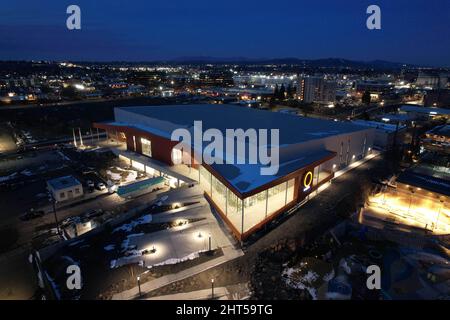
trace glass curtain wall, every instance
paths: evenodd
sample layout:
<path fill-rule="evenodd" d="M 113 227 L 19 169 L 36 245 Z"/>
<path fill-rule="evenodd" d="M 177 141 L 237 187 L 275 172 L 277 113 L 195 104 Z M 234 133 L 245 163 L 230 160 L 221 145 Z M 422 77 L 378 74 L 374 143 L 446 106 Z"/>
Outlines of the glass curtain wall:
<path fill-rule="evenodd" d="M 240 233 L 245 232 L 273 214 L 294 200 L 294 179 L 279 184 L 266 190 L 262 191 L 257 194 L 242 200 L 229 189 L 225 185 L 202 166 L 200 166 L 200 185 L 205 192 L 209 195 L 215 204 Z"/>
<path fill-rule="evenodd" d="M 285 206 L 294 200 L 294 187 L 295 179 L 291 179 L 290 181 L 284 182 L 250 197 L 244 199 L 244 225 L 243 232 L 245 232 L 272 215 Z"/>
<path fill-rule="evenodd" d="M 314 168 L 313 179 L 313 186 L 317 186 L 318 185 L 324 180 L 329 177 L 332 173 L 331 171 L 324 169 L 327 167 L 326 163 L 324 163 Z"/>
<path fill-rule="evenodd" d="M 143 138 L 141 138 L 142 152 L 142 154 L 148 156 L 148 157 L 152 157 L 151 146 L 151 141 L 147 139 Z"/>

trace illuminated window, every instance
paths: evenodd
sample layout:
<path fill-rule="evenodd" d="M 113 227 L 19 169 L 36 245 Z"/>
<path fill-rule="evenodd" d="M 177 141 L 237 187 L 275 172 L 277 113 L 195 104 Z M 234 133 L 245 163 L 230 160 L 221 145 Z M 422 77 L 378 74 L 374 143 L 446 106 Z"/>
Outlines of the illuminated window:
<path fill-rule="evenodd" d="M 174 148 L 173 150 L 172 148 L 172 162 L 175 164 L 181 164 L 182 162 L 182 151 Z"/>
<path fill-rule="evenodd" d="M 142 151 L 142 155 L 143 154 L 150 157 L 152 156 L 151 143 L 151 141 L 147 139 L 143 138 L 141 138 Z"/>

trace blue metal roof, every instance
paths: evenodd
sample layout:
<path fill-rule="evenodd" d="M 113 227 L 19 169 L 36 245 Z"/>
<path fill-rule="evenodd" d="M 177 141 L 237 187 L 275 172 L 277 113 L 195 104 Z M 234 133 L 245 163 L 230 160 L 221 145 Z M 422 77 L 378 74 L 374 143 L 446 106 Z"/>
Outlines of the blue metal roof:
<path fill-rule="evenodd" d="M 299 116 L 278 112 L 274 112 L 233 105 L 219 104 L 198 104 L 196 105 L 172 105 L 154 106 L 124 107 L 118 108 L 124 111 L 155 119 L 172 124 L 180 128 L 193 129 L 194 121 L 202 120 L 202 126 L 203 130 L 214 128 L 220 130 L 224 135 L 227 129 L 278 129 L 280 134 L 280 146 L 299 143 L 346 133 L 368 130 L 367 127 L 357 125 L 350 122 L 340 122 Z M 173 131 L 170 127 L 164 134 L 160 128 L 158 131 L 161 136 L 170 136 Z M 146 130 L 145 126 L 141 125 L 121 123 L 121 125 L 127 125 L 137 127 L 143 130 Z M 148 127 L 147 129 L 151 132 L 156 129 Z M 121 119 L 116 119 L 116 121 L 121 121 Z M 116 125 L 119 123 L 112 123 Z"/>
<path fill-rule="evenodd" d="M 427 107 L 412 105 L 402 105 L 400 108 L 401 111 L 406 112 L 413 112 L 426 114 L 437 115 L 450 115 L 450 109 Z"/>
<path fill-rule="evenodd" d="M 59 190 L 64 189 L 75 186 L 80 185 L 80 183 L 75 177 L 71 176 L 66 176 L 62 177 L 56 178 L 46 181 L 54 190 Z"/>
<path fill-rule="evenodd" d="M 310 164 L 323 159 L 334 156 L 334 152 L 324 150 L 313 152 L 308 154 L 304 154 L 293 160 L 280 163 L 277 174 L 273 175 L 260 175 L 260 169 L 264 166 L 260 164 L 212 164 L 213 169 L 226 179 L 237 189 L 242 193 L 247 192 L 271 182 L 272 181 L 287 175 Z"/>
<path fill-rule="evenodd" d="M 399 175 L 396 181 L 405 184 L 410 185 L 441 194 L 445 195 L 450 196 L 450 181 L 436 177 L 415 172 L 411 170 L 407 170 Z"/>

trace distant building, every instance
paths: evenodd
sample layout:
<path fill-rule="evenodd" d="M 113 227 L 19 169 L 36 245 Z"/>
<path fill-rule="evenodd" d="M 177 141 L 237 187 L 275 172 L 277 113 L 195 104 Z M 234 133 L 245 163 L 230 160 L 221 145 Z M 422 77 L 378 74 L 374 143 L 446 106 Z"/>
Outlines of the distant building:
<path fill-rule="evenodd" d="M 392 90 L 394 86 L 392 83 L 386 81 L 380 80 L 368 80 L 364 81 L 357 81 L 355 84 L 355 91 L 361 94 L 367 91 L 371 93 L 372 94 L 379 94 L 386 93 Z"/>
<path fill-rule="evenodd" d="M 402 144 L 406 130 L 406 126 L 394 123 L 390 123 L 374 121 L 356 120 L 352 122 L 358 125 L 370 127 L 375 129 L 374 143 L 374 147 L 383 150 L 387 150 L 391 149 L 396 145 Z"/>
<path fill-rule="evenodd" d="M 297 95 L 298 99 L 306 103 L 316 102 L 329 103 L 334 103 L 336 99 L 336 91 L 337 85 L 335 81 L 326 80 L 322 77 L 304 77 L 299 79 L 297 89 Z"/>
<path fill-rule="evenodd" d="M 437 90 L 433 90 L 427 91 L 426 95 L 424 97 L 424 105 L 428 107 L 439 107 L 450 108 L 450 89 L 441 89 Z"/>
<path fill-rule="evenodd" d="M 448 234 L 450 230 L 450 175 L 437 166 L 428 164 L 422 164 L 406 170 L 397 177 L 395 183 L 395 197 L 386 195 L 388 206 L 395 208 L 396 216 L 407 214 L 408 219 L 404 221 L 415 227 L 421 228 L 439 234 Z"/>
<path fill-rule="evenodd" d="M 399 114 L 407 114 L 411 119 L 418 120 L 427 120 L 431 118 L 440 117 L 450 119 L 450 109 L 437 108 L 433 108 L 414 105 L 401 105 Z"/>
<path fill-rule="evenodd" d="M 57 202 L 61 202 L 69 200 L 83 196 L 83 189 L 81 184 L 75 177 L 71 176 L 66 176 L 62 177 L 56 178 L 47 181 L 47 188 L 51 193 L 53 197 Z"/>
<path fill-rule="evenodd" d="M 420 205 L 419 199 L 428 198 L 435 200 L 441 200 L 444 205 L 449 205 L 450 189 L 450 177 L 447 173 L 438 172 L 431 166 L 420 166 L 419 166 L 406 170 L 399 175 L 396 180 L 396 184 L 397 190 L 402 190 L 405 192 L 414 194 L 415 200 Z"/>
<path fill-rule="evenodd" d="M 381 122 L 382 121 L 386 123 L 393 124 L 399 123 L 401 125 L 409 126 L 415 119 L 414 117 L 407 114 L 389 113 L 387 114 L 375 115 L 373 119 L 377 122 Z"/>
<path fill-rule="evenodd" d="M 434 128 L 425 133 L 424 137 L 421 140 L 421 145 L 425 150 L 430 151 L 441 153 L 448 154 L 450 155 L 450 125 L 442 125 Z"/>
<path fill-rule="evenodd" d="M 236 86 L 251 86 L 272 87 L 284 85 L 286 87 L 290 85 L 293 86 L 295 85 L 295 81 L 297 77 L 292 75 L 291 76 L 285 75 L 275 75 L 253 74 L 246 74 L 244 75 L 237 75 L 233 76 L 233 81 Z"/>
<path fill-rule="evenodd" d="M 442 89 L 447 87 L 448 83 L 448 75 L 449 74 L 420 72 L 417 78 L 416 82 L 416 86 L 433 89 Z"/>

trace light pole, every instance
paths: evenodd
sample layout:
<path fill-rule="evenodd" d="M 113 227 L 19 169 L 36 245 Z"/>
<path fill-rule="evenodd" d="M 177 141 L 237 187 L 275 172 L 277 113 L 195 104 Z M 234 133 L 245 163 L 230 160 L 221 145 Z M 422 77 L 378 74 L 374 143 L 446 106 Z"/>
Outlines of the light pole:
<path fill-rule="evenodd" d="M 52 193 L 49 190 L 49 196 L 50 200 L 52 203 L 52 205 L 54 216 L 56 226 L 58 235 L 61 236 L 60 227 L 59 229 L 59 224 L 57 216 L 56 207 L 56 202 L 55 198 L 54 198 Z"/>
<path fill-rule="evenodd" d="M 141 289 L 140 282 L 140 276 L 137 277 L 138 289 L 139 293 L 139 297 L 142 297 Z"/>
<path fill-rule="evenodd" d="M 410 191 L 411 192 L 409 205 L 408 210 L 408 215 L 409 215 L 412 202 L 412 198 L 414 193 L 414 189 L 411 188 Z"/>
<path fill-rule="evenodd" d="M 211 282 L 211 291 L 212 289 L 211 299 L 214 299 L 214 280 L 212 277 Z"/>
<path fill-rule="evenodd" d="M 436 221 L 435 229 L 437 229 L 438 225 L 438 221 L 441 213 L 441 211 L 444 205 L 444 200 L 440 199 L 441 205 L 439 209 Z"/>
<path fill-rule="evenodd" d="M 211 233 L 209 233 L 209 252 L 211 253 L 212 248 L 211 245 Z"/>

